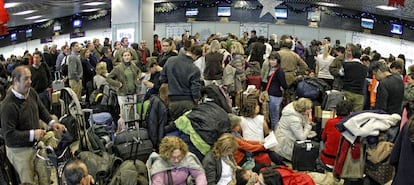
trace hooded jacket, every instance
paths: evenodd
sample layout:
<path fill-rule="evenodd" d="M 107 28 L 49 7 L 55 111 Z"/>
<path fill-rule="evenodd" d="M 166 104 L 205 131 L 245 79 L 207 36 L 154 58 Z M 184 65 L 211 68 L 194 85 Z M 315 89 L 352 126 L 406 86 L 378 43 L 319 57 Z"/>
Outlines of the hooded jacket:
<path fill-rule="evenodd" d="M 165 184 L 168 184 L 168 179 L 167 170 L 171 170 L 172 180 L 173 178 L 173 184 L 180 185 L 185 185 L 189 174 L 191 175 L 195 181 L 195 185 L 206 185 L 207 182 L 204 169 L 201 163 L 198 159 L 193 153 L 189 152 L 187 154 L 177 165 L 173 165 L 161 158 L 158 153 L 153 152 L 149 157 L 146 164 L 148 170 L 149 180 L 152 185 L 152 176 L 162 174 L 164 177 Z M 184 177 L 183 174 L 188 174 Z M 187 173 L 181 173 L 185 171 Z"/>
<path fill-rule="evenodd" d="M 275 135 L 279 143 L 276 146 L 276 152 L 283 157 L 291 161 L 292 157 L 294 144 L 297 140 L 301 141 L 306 140 L 312 128 L 312 127 L 308 122 L 308 117 L 295 110 L 293 106 L 293 102 L 285 107 L 282 111 L 282 115 L 275 132 Z"/>

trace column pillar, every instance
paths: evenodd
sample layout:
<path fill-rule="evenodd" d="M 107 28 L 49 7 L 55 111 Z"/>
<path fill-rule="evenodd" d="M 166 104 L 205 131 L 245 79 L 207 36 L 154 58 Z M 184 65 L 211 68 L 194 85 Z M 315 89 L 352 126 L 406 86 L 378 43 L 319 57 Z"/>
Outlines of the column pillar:
<path fill-rule="evenodd" d="M 150 50 L 152 53 L 154 49 L 153 33 L 154 35 L 154 0 L 142 0 L 142 36 L 141 38 L 147 42 L 147 46 Z"/>
<path fill-rule="evenodd" d="M 147 46 L 152 52 L 153 48 L 153 38 L 154 16 L 154 0 L 112 0 L 111 3 L 111 20 L 112 40 L 113 44 L 116 41 L 120 41 L 122 37 L 128 37 L 129 43 L 138 43 L 143 39 L 147 41 Z"/>

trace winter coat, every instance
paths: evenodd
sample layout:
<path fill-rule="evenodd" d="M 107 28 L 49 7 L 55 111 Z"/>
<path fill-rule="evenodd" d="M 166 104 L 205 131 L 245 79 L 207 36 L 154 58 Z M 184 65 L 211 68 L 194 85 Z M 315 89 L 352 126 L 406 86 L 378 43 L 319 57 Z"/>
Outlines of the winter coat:
<path fill-rule="evenodd" d="M 146 163 L 148 170 L 149 179 L 151 185 L 152 181 L 152 177 L 155 175 L 160 174 L 165 177 L 164 180 L 164 184 L 168 184 L 168 180 L 167 170 L 171 170 L 172 177 L 173 181 L 173 184 L 181 185 L 182 184 L 186 184 L 187 178 L 190 174 L 195 181 L 195 185 L 207 185 L 207 181 L 206 179 L 205 172 L 201 163 L 198 159 L 193 153 L 189 152 L 187 154 L 177 165 L 173 165 L 161 158 L 158 153 L 153 152 L 149 157 Z"/>
<path fill-rule="evenodd" d="M 342 136 L 346 139 L 352 144 L 358 136 L 364 137 L 371 136 L 379 136 L 380 131 L 384 131 L 388 130 L 392 126 L 396 126 L 397 122 L 401 120 L 401 116 L 397 114 L 383 114 L 368 112 L 362 112 L 364 113 L 354 114 L 346 117 L 339 123 L 335 126 L 342 132 Z"/>
<path fill-rule="evenodd" d="M 409 132 L 409 128 L 412 123 L 406 123 L 402 129 L 396 140 L 391 154 L 389 163 L 395 167 L 396 174 L 393 180 L 393 185 L 402 185 L 411 184 L 414 180 L 414 170 L 412 170 L 414 163 L 414 157 L 413 152 L 414 154 L 413 142 L 410 141 L 409 136 L 410 138 Z"/>
<path fill-rule="evenodd" d="M 299 112 L 296 111 L 293 106 L 293 102 L 284 107 L 282 111 L 282 115 L 275 131 L 275 135 L 278 141 L 276 148 L 276 152 L 283 157 L 289 160 L 292 160 L 293 149 L 295 141 L 300 140 L 298 141 L 306 140 L 312 128 L 312 127 L 308 122 L 308 117 Z"/>
<path fill-rule="evenodd" d="M 191 143 L 187 143 L 190 145 L 190 144 L 194 145 L 197 150 L 203 155 L 205 155 L 211 148 L 209 144 L 205 142 L 205 141 L 193 127 L 191 122 L 187 117 L 190 111 L 189 111 L 185 113 L 184 114 L 174 121 L 176 128 L 183 133 L 189 136 L 190 138 Z M 186 141 L 185 139 L 182 140 Z"/>
<path fill-rule="evenodd" d="M 168 123 L 169 121 L 168 108 L 161 99 L 157 96 L 152 96 L 150 99 L 150 104 L 149 104 L 146 117 L 148 128 L 149 137 L 152 142 L 154 146 L 154 148 L 158 148 L 158 146 L 165 134 L 164 131 L 164 127 L 169 124 Z"/>
<path fill-rule="evenodd" d="M 214 152 L 209 151 L 211 152 L 207 153 L 205 157 L 202 162 L 203 164 L 203 166 L 206 172 L 206 174 L 208 185 L 215 185 L 220 181 L 222 172 L 222 160 L 221 158 L 217 159 L 215 157 L 213 153 Z M 230 160 L 234 163 L 235 163 L 233 157 L 229 157 Z"/>
<path fill-rule="evenodd" d="M 191 112 L 187 116 L 190 121 L 191 119 L 191 124 L 194 129 L 201 137 L 207 143 L 212 146 L 217 139 L 224 133 L 230 132 L 230 121 L 227 115 L 227 112 L 214 102 L 207 102 L 199 105 L 193 108 Z"/>
<path fill-rule="evenodd" d="M 124 73 L 127 67 L 124 63 L 122 63 L 118 65 L 108 74 L 107 78 L 107 82 L 112 86 L 119 90 L 117 90 L 117 95 L 124 96 L 122 95 L 126 95 L 127 91 L 125 88 L 126 86 L 126 77 Z M 131 68 L 132 72 L 135 76 L 134 76 L 136 80 L 135 84 L 136 90 L 135 88 L 135 92 L 138 92 L 138 88 L 139 88 L 141 83 L 140 83 L 138 79 L 141 77 L 141 71 L 134 63 L 133 65 L 132 60 L 129 67 Z M 123 84 L 122 88 L 121 85 L 121 84 Z"/>

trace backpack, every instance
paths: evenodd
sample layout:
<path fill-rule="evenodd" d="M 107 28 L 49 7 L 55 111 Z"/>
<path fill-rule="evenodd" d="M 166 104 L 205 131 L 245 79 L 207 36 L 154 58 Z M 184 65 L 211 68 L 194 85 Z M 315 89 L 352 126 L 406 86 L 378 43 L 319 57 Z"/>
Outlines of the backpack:
<path fill-rule="evenodd" d="M 105 145 L 104 144 L 101 140 L 100 136 L 96 133 L 103 134 L 101 133 L 105 133 L 106 129 L 103 126 L 101 127 L 92 126 L 88 128 L 86 134 L 86 138 L 84 139 L 88 140 L 85 142 L 87 143 L 81 143 L 81 148 L 84 149 L 88 150 L 93 152 L 106 151 Z M 86 146 L 84 146 L 84 144 L 88 145 Z"/>
<path fill-rule="evenodd" d="M 122 163 L 122 159 L 119 158 L 109 153 L 105 152 L 98 154 L 88 151 L 82 151 L 76 156 L 83 162 L 84 162 L 88 169 L 89 173 L 95 180 L 96 184 L 108 184 L 108 183 L 115 172 L 115 171 Z"/>
<path fill-rule="evenodd" d="M 312 84 L 309 82 L 304 79 L 306 78 L 302 78 L 302 80 L 297 84 L 296 91 L 296 97 L 299 98 L 303 98 L 301 97 L 312 99 L 310 100 L 314 100 L 318 98 L 320 94 L 320 90 L 319 89 L 316 85 Z"/>
<path fill-rule="evenodd" d="M 127 160 L 122 163 L 112 178 L 111 183 L 110 181 L 109 185 L 136 185 L 138 184 L 143 185 L 147 185 L 149 184 L 148 175 L 148 171 L 145 164 L 142 161 L 138 160 L 133 161 L 131 160 Z"/>
<path fill-rule="evenodd" d="M 68 65 L 69 67 L 68 62 L 68 60 L 69 56 L 65 56 L 62 61 L 61 66 L 61 70 L 62 76 L 68 76 Z"/>
<path fill-rule="evenodd" d="M 75 117 L 69 114 L 66 114 L 60 118 L 59 121 L 61 124 L 65 125 L 66 128 L 70 136 L 72 136 L 74 140 L 80 139 L 79 138 L 79 131 L 77 125 L 78 123 Z"/>

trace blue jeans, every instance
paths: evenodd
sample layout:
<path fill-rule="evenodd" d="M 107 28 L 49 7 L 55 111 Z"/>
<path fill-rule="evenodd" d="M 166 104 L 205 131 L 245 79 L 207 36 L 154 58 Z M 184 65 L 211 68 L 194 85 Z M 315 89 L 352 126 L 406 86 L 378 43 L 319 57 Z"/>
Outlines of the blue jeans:
<path fill-rule="evenodd" d="M 269 103 L 269 110 L 271 125 L 271 129 L 274 130 L 276 128 L 277 124 L 279 121 L 280 116 L 279 115 L 280 110 L 280 106 L 282 102 L 283 98 L 282 97 L 278 97 L 269 95 L 270 100 Z"/>

